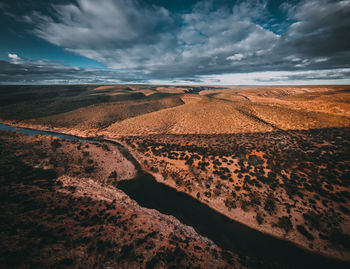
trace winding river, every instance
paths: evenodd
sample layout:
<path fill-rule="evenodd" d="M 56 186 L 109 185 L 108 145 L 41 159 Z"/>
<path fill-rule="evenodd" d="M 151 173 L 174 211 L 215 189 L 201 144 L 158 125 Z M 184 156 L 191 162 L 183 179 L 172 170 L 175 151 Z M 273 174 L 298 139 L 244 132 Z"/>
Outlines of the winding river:
<path fill-rule="evenodd" d="M 24 128 L 19 128 L 3 124 L 0 124 L 0 130 L 18 132 L 28 135 L 36 135 L 55 136 L 61 139 L 93 142 L 100 141 L 114 144 L 121 148 L 122 152 L 127 159 L 133 162 L 139 172 L 138 176 L 131 180 L 123 181 L 119 182 L 118 187 L 143 207 L 155 209 L 164 214 L 171 215 L 175 217 L 185 224 L 191 226 L 200 234 L 210 239 L 222 248 L 270 263 L 274 264 L 278 267 L 287 268 L 350 268 L 350 263 L 341 262 L 309 252 L 287 241 L 262 233 L 240 223 L 232 220 L 218 213 L 206 205 L 183 193 L 178 192 L 172 188 L 158 182 L 149 174 L 143 171 L 137 161 L 127 149 L 115 141 L 87 139 L 75 136 L 57 133 Z"/>

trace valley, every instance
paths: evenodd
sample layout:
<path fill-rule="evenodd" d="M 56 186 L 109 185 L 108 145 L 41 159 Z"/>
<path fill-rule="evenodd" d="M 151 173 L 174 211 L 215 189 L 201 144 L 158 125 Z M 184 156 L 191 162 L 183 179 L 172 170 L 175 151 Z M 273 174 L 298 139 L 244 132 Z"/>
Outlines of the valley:
<path fill-rule="evenodd" d="M 0 94 L 8 99 L 0 107 L 0 121 L 5 124 L 73 135 L 90 139 L 86 141 L 59 140 L 54 133 L 48 138 L 37 134 L 33 136 L 2 132 L 3 161 L 4 183 L 14 174 L 15 180 L 12 187 L 22 193 L 21 175 L 14 171 L 24 169 L 24 178 L 35 172 L 55 171 L 49 187 L 33 179 L 27 182 L 40 201 L 43 193 L 48 197 L 64 194 L 66 200 L 91 198 L 99 203 L 96 209 L 85 208 L 90 212 L 105 211 L 116 201 L 122 201 L 124 210 L 135 211 L 143 219 L 158 219 L 149 230 L 158 232 L 170 213 L 167 232 L 175 231 L 183 224 L 184 237 L 191 238 L 190 242 L 205 242 L 206 246 L 188 248 L 188 244 L 174 243 L 175 251 L 187 249 L 179 262 L 191 267 L 196 264 L 203 268 L 230 267 L 234 264 L 239 267 L 285 267 L 278 258 L 265 258 L 250 251 L 246 252 L 232 244 L 236 239 L 217 239 L 221 237 L 197 228 L 193 221 L 165 207 L 166 202 L 155 202 L 151 208 L 148 204 L 155 197 L 162 197 L 161 193 L 149 187 L 138 189 L 143 183 L 136 180 L 141 170 L 153 176 L 152 182 L 162 185 L 175 191 L 198 202 L 220 216 L 287 243 L 296 245 L 298 249 L 337 260 L 339 269 L 350 261 L 350 214 L 349 210 L 350 196 L 349 114 L 350 92 L 346 86 L 245 87 L 120 85 L 115 86 L 20 86 L 0 86 Z M 155 250 L 144 250 L 143 246 L 127 245 L 133 255 L 146 252 L 148 256 L 138 260 L 143 267 L 157 255 L 156 264 L 171 264 L 163 250 L 173 251 L 169 233 L 161 233 L 164 241 L 149 236 L 151 242 L 157 241 Z M 120 251 L 129 239 L 112 241 L 105 249 L 117 251 L 126 261 L 135 256 L 123 256 Z M 132 222 L 123 224 L 130 237 L 135 236 L 134 227 L 142 225 L 131 217 Z M 92 265 L 111 254 L 104 252 L 100 255 L 96 252 L 88 263 Z M 102 241 L 108 233 L 119 233 L 114 221 L 106 234 L 97 234 Z M 71 259 L 75 262 L 85 255 L 88 242 L 82 242 L 84 250 Z M 307 257 L 304 264 L 286 266 L 306 267 L 310 265 Z M 12 208 L 27 211 L 14 201 Z M 84 226 L 79 217 L 75 217 L 77 227 Z M 82 238 L 86 229 L 76 232 L 77 238 Z M 108 256 L 110 261 L 120 265 L 124 263 Z M 13 246 L 14 255 L 25 255 Z M 76 214 L 75 210 L 64 217 L 69 219 Z M 102 201 L 113 202 L 103 209 Z M 218 255 L 206 255 L 213 248 Z M 4 184 L 2 188 L 5 194 L 10 190 Z M 36 156 L 34 163 L 25 156 Z M 174 201 L 176 196 L 169 203 L 170 208 L 174 208 Z M 25 90 L 29 98 L 20 98 Z M 109 224 L 101 219 L 100 225 Z M 150 196 L 142 198 L 146 191 Z M 58 95 L 50 94 L 54 89 Z M 110 216 L 115 216 L 114 212 L 108 212 Z M 60 253 L 65 262 L 66 256 Z"/>

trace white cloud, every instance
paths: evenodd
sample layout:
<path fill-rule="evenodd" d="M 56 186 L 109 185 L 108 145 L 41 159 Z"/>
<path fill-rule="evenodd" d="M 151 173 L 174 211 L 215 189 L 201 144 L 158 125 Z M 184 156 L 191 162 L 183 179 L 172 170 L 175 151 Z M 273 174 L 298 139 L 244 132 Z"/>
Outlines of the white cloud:
<path fill-rule="evenodd" d="M 238 53 L 236 54 L 235 54 L 226 58 L 227 60 L 238 61 L 242 60 L 244 57 L 244 55 L 239 53 Z"/>
<path fill-rule="evenodd" d="M 22 60 L 21 59 L 17 54 L 14 54 L 8 53 L 8 58 L 10 58 L 13 63 L 18 63 Z"/>
<path fill-rule="evenodd" d="M 258 8 L 259 12 L 255 11 L 251 13 L 253 18 L 259 17 L 265 8 L 266 1 L 252 5 L 242 4 L 232 10 L 223 9 L 211 10 L 211 1 L 203 1 L 194 7 L 191 12 L 184 14 L 173 14 L 164 8 L 153 5 L 145 5 L 136 0 L 131 1 L 123 0 L 102 0 L 98 2 L 91 0 L 77 0 L 79 4 L 59 5 L 55 6 L 56 12 L 60 15 L 58 20 L 34 12 L 30 18 L 36 23 L 34 32 L 37 36 L 65 49 L 91 59 L 97 60 L 110 68 L 118 69 L 143 70 L 159 75 L 167 73 L 171 76 L 180 76 L 191 73 L 200 73 L 208 69 L 231 68 L 232 64 L 228 64 L 226 59 L 231 56 L 233 52 L 238 51 L 233 59 L 242 60 L 242 55 L 266 51 L 270 45 L 276 42 L 278 36 L 254 23 L 251 18 L 246 16 L 249 12 Z"/>
<path fill-rule="evenodd" d="M 329 58 L 327 57 L 321 57 L 323 58 L 319 58 L 315 59 L 315 62 L 319 63 L 324 62 L 329 60 Z"/>
<path fill-rule="evenodd" d="M 350 84 L 350 68 L 344 68 L 340 69 L 321 70 L 297 71 L 277 71 L 261 72 L 222 74 L 206 76 L 202 76 L 198 77 L 203 81 L 203 84 L 230 85 L 296 85 L 329 84 Z M 213 81 L 217 81 L 214 84 Z"/>

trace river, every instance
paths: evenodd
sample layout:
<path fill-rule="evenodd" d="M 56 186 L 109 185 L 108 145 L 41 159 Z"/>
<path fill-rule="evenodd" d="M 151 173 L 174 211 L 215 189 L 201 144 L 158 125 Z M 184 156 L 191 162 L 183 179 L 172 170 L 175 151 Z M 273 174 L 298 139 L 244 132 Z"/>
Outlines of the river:
<path fill-rule="evenodd" d="M 102 140 L 86 139 L 75 136 L 31 129 L 14 127 L 0 123 L 0 130 L 19 132 L 28 135 L 35 135 L 54 136 L 61 139 L 94 142 L 101 141 L 118 145 L 127 159 L 133 162 L 139 171 L 138 176 L 131 180 L 123 181 L 119 182 L 118 187 L 143 207 L 155 209 L 164 214 L 171 215 L 177 218 L 183 223 L 192 227 L 200 234 L 210 239 L 222 248 L 267 262 L 275 264 L 279 267 L 286 268 L 350 268 L 350 264 L 342 262 L 309 252 L 289 242 L 257 231 L 216 212 L 208 206 L 187 195 L 156 181 L 153 176 L 143 171 L 137 161 L 127 149 L 117 142 L 108 140 Z"/>

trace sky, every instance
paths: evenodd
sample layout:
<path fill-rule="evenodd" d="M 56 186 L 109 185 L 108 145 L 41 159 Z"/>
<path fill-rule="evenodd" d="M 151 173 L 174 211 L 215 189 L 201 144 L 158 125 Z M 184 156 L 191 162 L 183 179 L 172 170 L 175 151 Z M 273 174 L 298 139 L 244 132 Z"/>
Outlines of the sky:
<path fill-rule="evenodd" d="M 286 0 L 135 0 L 0 0 L 0 84 L 116 84 L 121 83 L 170 84 L 250 85 L 344 84 L 350 84 L 350 0 L 310 0 L 304 1 Z"/>

